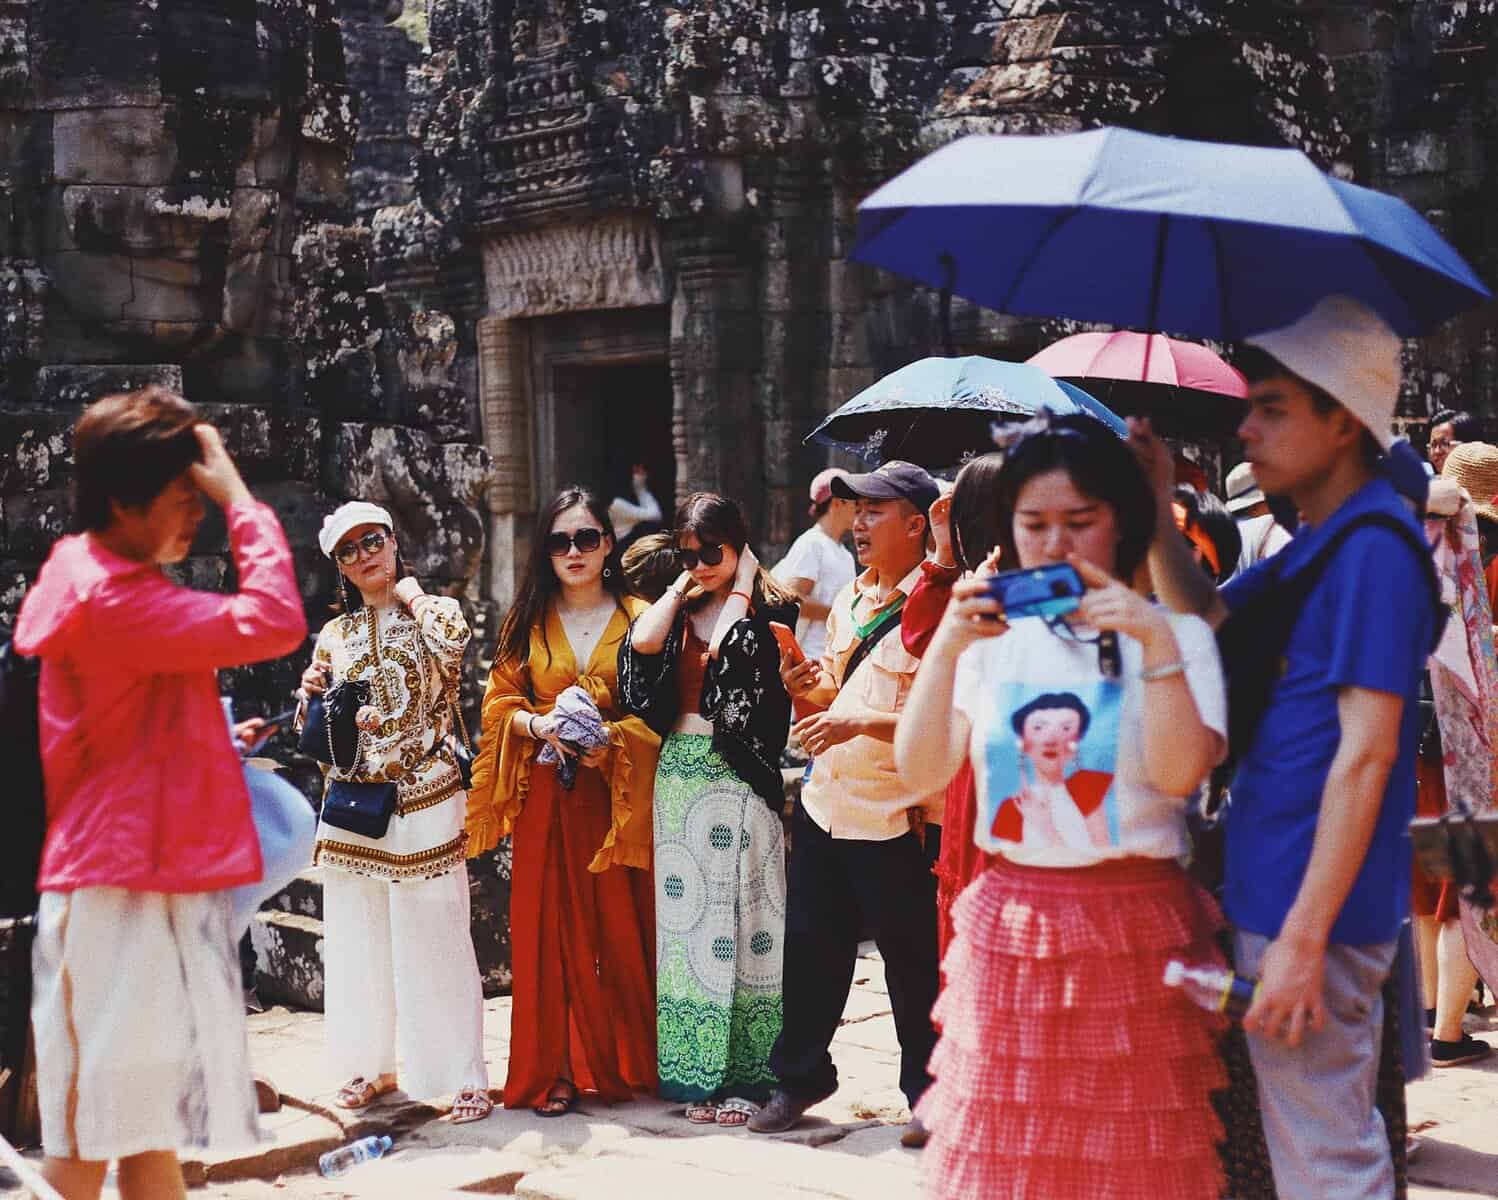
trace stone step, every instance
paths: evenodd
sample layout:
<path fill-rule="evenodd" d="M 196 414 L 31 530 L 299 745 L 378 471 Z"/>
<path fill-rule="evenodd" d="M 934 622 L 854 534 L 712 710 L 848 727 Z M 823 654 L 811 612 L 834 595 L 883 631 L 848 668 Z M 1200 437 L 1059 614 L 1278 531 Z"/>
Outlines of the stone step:
<path fill-rule="evenodd" d="M 277 910 L 315 919 L 319 921 L 323 919 L 321 872 L 319 868 L 308 868 L 280 892 L 267 901 L 263 908 Z"/>
<path fill-rule="evenodd" d="M 257 992 L 264 1003 L 285 1005 L 322 1012 L 324 990 L 323 925 L 320 919 L 274 908 L 265 908 L 255 915 L 250 931 L 257 962 Z"/>

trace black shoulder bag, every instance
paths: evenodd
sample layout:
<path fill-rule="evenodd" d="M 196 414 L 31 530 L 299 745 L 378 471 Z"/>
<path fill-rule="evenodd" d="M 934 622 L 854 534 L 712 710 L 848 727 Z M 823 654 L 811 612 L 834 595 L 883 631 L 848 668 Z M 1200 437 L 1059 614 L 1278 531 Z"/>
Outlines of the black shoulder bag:
<path fill-rule="evenodd" d="M 370 684 L 366 681 L 345 680 L 327 691 L 321 707 L 321 739 L 307 752 L 330 765 L 341 775 L 356 771 L 364 751 L 364 736 L 356 724 L 357 710 L 370 700 Z M 325 824 L 372 839 L 382 838 L 386 833 L 398 799 L 397 783 L 391 782 L 359 782 L 332 777 L 328 781 L 320 817 Z M 382 661 L 378 631 L 378 619 L 371 607 L 369 611 L 373 660 L 377 668 Z M 315 724 L 313 707 L 311 703 L 301 740 L 304 750 Z M 340 750 L 348 754 L 349 762 L 346 768 L 339 760 Z"/>

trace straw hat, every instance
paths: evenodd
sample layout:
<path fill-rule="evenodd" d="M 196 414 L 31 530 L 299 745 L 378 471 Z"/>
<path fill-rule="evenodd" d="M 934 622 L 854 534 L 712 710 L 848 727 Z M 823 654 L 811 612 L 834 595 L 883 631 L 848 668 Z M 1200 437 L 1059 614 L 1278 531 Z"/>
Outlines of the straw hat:
<path fill-rule="evenodd" d="M 1442 476 L 1454 480 L 1472 497 L 1479 515 L 1498 523 L 1498 506 L 1494 503 L 1498 496 L 1498 446 L 1480 442 L 1466 442 L 1453 449 L 1443 465 Z"/>

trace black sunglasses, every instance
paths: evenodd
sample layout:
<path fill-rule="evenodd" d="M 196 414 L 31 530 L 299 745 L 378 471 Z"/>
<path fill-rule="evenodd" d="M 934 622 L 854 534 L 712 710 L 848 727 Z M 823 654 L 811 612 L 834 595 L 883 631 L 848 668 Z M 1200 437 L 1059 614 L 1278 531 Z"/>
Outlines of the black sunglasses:
<path fill-rule="evenodd" d="M 335 550 L 333 556 L 340 565 L 351 565 L 358 560 L 362 551 L 370 555 L 378 554 L 386 544 L 387 536 L 383 531 L 373 530 L 357 539 L 352 539 L 339 545 Z"/>
<path fill-rule="evenodd" d="M 716 566 L 722 563 L 724 556 L 724 547 L 720 544 L 702 543 L 699 550 L 682 549 L 678 547 L 677 556 L 680 563 L 687 571 L 695 570 L 700 563 L 709 566 Z"/>
<path fill-rule="evenodd" d="M 545 549 L 551 557 L 566 556 L 574 545 L 581 554 L 592 553 L 601 547 L 603 536 L 602 531 L 594 528 L 584 528 L 571 535 L 564 532 L 555 532 L 548 534 L 544 540 Z"/>

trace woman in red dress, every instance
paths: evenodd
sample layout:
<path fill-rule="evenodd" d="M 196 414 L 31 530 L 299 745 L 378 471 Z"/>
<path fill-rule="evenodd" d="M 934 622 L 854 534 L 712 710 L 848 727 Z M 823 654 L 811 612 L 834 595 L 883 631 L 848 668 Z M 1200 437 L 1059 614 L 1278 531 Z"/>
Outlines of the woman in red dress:
<path fill-rule="evenodd" d="M 617 657 L 631 621 L 648 606 L 626 593 L 607 510 L 589 491 L 571 487 L 557 496 L 540 519 L 525 580 L 503 625 L 483 707 L 483 736 L 474 765 L 467 820 L 470 856 L 484 852 L 511 834 L 512 1029 L 503 1104 L 555 1118 L 570 1111 L 583 1091 L 613 1102 L 656 1087 L 652 795 L 660 739 L 639 718 L 627 715 L 617 700 Z M 581 755 L 561 739 L 553 708 L 562 692 L 575 685 L 595 702 L 608 736 L 607 744 Z M 569 789 L 559 763 L 539 764 L 536 757 L 547 744 L 576 761 L 576 776 Z"/>

